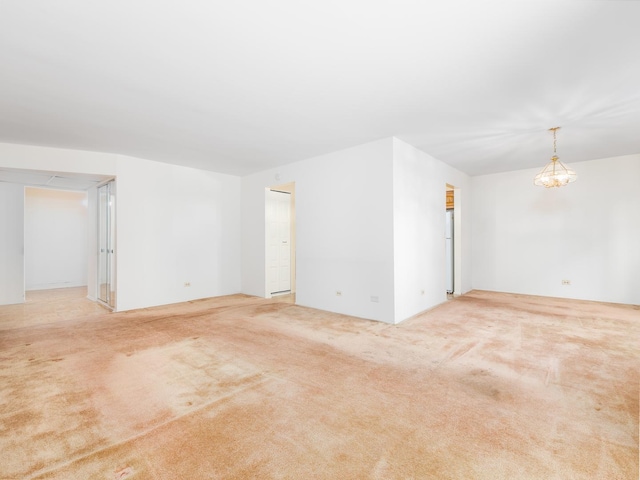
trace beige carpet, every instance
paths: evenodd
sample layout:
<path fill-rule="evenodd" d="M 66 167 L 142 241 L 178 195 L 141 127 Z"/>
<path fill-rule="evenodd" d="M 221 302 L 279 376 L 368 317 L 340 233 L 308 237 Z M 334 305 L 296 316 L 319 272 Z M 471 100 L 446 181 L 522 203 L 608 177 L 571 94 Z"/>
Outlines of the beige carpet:
<path fill-rule="evenodd" d="M 637 479 L 640 334 L 640 309 L 636 307 L 474 291 L 395 327 L 273 301 L 239 295 L 113 315 L 81 297 L 81 289 L 34 294 L 26 305 L 0 307 L 0 479 L 126 479 Z"/>

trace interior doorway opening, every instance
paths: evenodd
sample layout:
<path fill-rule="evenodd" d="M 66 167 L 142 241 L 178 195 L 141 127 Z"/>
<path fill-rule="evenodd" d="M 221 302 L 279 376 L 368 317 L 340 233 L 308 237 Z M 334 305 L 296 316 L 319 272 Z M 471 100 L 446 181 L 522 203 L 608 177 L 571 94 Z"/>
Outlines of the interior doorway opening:
<path fill-rule="evenodd" d="M 450 222 L 451 224 L 451 240 L 447 240 L 448 233 L 445 231 L 445 261 L 448 269 L 453 279 L 453 288 L 450 294 L 451 287 L 447 286 L 446 288 L 448 296 L 461 295 L 465 292 L 463 281 L 463 251 L 462 244 L 464 233 L 462 227 L 462 220 L 463 216 L 462 205 L 462 200 L 464 193 L 461 188 L 451 185 L 447 183 L 445 188 L 446 198 L 446 206 L 444 214 L 451 216 Z M 448 284 L 448 273 L 446 273 L 444 282 Z M 447 241 L 449 246 L 450 252 L 447 249 Z"/>
<path fill-rule="evenodd" d="M 453 295 L 455 289 L 454 285 L 455 279 L 455 267 L 454 244 L 455 235 L 454 220 L 455 216 L 454 212 L 455 202 L 455 191 L 453 186 L 446 184 L 446 199 L 445 222 L 445 285 L 447 295 Z"/>
<path fill-rule="evenodd" d="M 296 244 L 295 221 L 295 183 L 291 183 L 275 186 L 266 189 L 265 194 L 265 298 L 282 295 L 295 294 L 296 288 L 296 261 L 295 250 Z"/>
<path fill-rule="evenodd" d="M 2 287 L 2 293 L 9 292 L 11 296 L 0 294 L 0 304 L 24 303 L 26 287 L 25 277 L 26 269 L 24 251 L 33 247 L 25 244 L 25 189 L 30 188 L 82 192 L 87 195 L 87 218 L 89 227 L 87 231 L 87 256 L 86 295 L 92 302 L 97 300 L 97 229 L 97 186 L 114 178 L 111 176 L 96 174 L 8 168 L 0 167 L 0 184 L 6 188 L 0 188 L 0 194 L 7 205 L 13 207 L 8 209 L 5 221 L 12 220 L 12 227 L 4 230 L 6 238 L 0 238 L 0 241 L 8 242 L 0 255 L 10 259 L 12 263 L 4 265 L 10 267 L 3 272 L 10 275 L 0 276 L 0 283 Z M 54 282 L 47 281 L 49 289 L 54 289 Z M 65 283 L 60 286 L 64 288 L 70 286 Z M 46 283 L 38 280 L 38 275 L 35 283 Z"/>

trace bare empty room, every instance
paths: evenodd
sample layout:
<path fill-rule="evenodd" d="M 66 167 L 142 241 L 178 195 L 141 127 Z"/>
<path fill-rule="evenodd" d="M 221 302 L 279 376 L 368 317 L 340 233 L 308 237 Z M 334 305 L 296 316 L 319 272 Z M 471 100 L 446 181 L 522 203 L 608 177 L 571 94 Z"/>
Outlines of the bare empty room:
<path fill-rule="evenodd" d="M 0 479 L 300 479 L 638 479 L 640 328 L 640 66 L 636 59 L 640 3 L 627 1 L 347 2 L 105 2 L 5 0 L 0 11 Z"/>

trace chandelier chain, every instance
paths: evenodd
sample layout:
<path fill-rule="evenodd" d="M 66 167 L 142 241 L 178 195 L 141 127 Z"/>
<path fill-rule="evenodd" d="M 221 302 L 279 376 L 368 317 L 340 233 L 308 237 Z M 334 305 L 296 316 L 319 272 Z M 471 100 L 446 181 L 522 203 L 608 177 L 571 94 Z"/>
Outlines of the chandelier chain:
<path fill-rule="evenodd" d="M 556 154 L 556 149 L 557 141 L 556 134 L 558 129 L 560 129 L 560 127 L 555 127 L 548 129 L 553 132 L 553 150 L 555 156 Z"/>

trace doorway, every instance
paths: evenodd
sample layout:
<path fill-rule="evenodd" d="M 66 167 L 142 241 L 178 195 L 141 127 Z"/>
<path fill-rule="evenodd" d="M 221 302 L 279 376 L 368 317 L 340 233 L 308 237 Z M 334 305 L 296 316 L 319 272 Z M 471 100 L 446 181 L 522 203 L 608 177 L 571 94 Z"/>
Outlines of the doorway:
<path fill-rule="evenodd" d="M 445 222 L 445 277 L 446 291 L 447 295 L 453 295 L 455 290 L 455 250 L 454 246 L 455 238 L 455 217 L 454 213 L 455 209 L 455 191 L 453 186 L 446 184 L 446 199 Z"/>
<path fill-rule="evenodd" d="M 295 188 L 294 183 L 283 185 L 266 189 L 265 206 L 265 297 L 269 298 L 273 296 L 291 294 L 295 293 Z"/>
<path fill-rule="evenodd" d="M 112 309 L 116 309 L 116 290 L 115 285 L 116 273 L 115 224 L 115 181 L 112 180 L 98 187 L 98 266 L 97 270 L 98 282 L 97 296 L 99 301 Z"/>
<path fill-rule="evenodd" d="M 97 301 L 98 262 L 97 233 L 97 187 L 114 178 L 107 175 L 7 168 L 0 167 L 0 195 L 6 208 L 5 224 L 11 221 L 11 227 L 0 231 L 7 235 L 0 235 L 0 242 L 5 242 L 0 253 L 0 261 L 8 258 L 12 263 L 5 262 L 7 277 L 0 276 L 0 303 L 23 303 L 25 299 L 25 263 L 24 259 L 25 241 L 24 233 L 25 211 L 25 188 L 55 189 L 87 193 L 87 215 L 89 224 L 94 228 L 88 228 L 87 255 L 87 273 L 86 278 L 88 299 Z M 112 295 L 114 302 L 116 295 Z"/>

